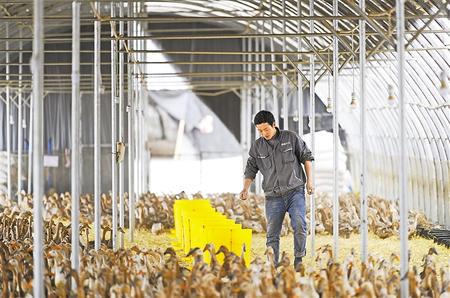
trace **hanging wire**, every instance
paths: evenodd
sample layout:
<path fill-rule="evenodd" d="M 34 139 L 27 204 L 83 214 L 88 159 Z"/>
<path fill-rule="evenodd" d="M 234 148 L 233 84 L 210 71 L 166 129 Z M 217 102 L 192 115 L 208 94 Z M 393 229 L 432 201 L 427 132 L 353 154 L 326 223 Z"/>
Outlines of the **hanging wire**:
<path fill-rule="evenodd" d="M 330 98 L 331 86 L 331 81 L 330 79 L 331 75 L 331 71 L 328 71 L 328 77 L 327 75 L 328 83 L 328 99 Z M 330 65 L 330 51 L 328 51 L 328 65 Z"/>
<path fill-rule="evenodd" d="M 350 107 L 352 109 L 356 108 L 357 104 L 355 89 L 355 57 L 356 55 L 354 53 L 354 31 L 352 31 L 351 38 L 351 52 L 353 53 L 352 56 L 352 89 Z"/>
<path fill-rule="evenodd" d="M 331 90 L 331 71 L 332 70 L 328 71 L 328 95 L 327 99 L 326 108 L 327 112 L 331 113 L 332 111 L 333 105 L 332 107 Z M 330 52 L 332 51 L 328 51 L 328 65 L 330 65 Z M 331 46 L 330 44 L 330 48 L 331 50 Z"/>
<path fill-rule="evenodd" d="M 355 91 L 355 58 L 355 54 L 352 54 L 352 98 Z M 353 32 L 352 30 L 351 41 L 351 52 L 354 53 L 354 37 Z"/>

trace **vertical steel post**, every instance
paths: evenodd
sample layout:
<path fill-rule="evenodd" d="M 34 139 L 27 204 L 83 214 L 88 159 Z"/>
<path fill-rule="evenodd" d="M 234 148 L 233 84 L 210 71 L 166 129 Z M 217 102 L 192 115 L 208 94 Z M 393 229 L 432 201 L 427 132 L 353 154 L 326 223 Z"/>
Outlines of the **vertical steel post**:
<path fill-rule="evenodd" d="M 22 163 L 23 141 L 23 104 L 23 100 L 22 95 L 23 97 L 22 75 L 22 64 L 23 60 L 22 51 L 22 41 L 19 41 L 19 59 L 18 74 L 19 72 L 18 78 L 19 82 L 18 95 L 18 117 L 17 121 L 18 137 L 18 151 L 17 174 L 17 194 L 18 200 L 21 196 L 20 192 L 23 190 L 22 183 Z M 19 29 L 19 37 L 22 38 L 22 26 Z"/>
<path fill-rule="evenodd" d="M 301 74 L 302 70 L 303 70 L 302 63 L 300 63 L 301 58 L 302 59 L 301 55 L 298 55 L 298 59 L 299 63 L 298 62 L 297 82 L 298 86 L 297 93 L 298 120 L 298 132 L 299 136 L 303 136 L 303 113 L 304 115 L 303 106 L 303 78 Z M 298 37 L 297 44 L 297 50 L 298 52 L 302 51 L 302 41 L 301 37 Z M 297 8 L 298 16 L 301 17 L 301 0 L 297 0 Z M 298 20 L 297 27 L 298 32 L 300 35 L 302 31 L 301 22 L 302 21 Z"/>
<path fill-rule="evenodd" d="M 6 88 L 6 96 L 7 102 L 6 107 L 7 121 L 6 130 L 7 138 L 6 142 L 7 142 L 6 146 L 7 154 L 7 184 L 8 198 L 12 201 L 12 192 L 11 169 L 11 165 L 12 167 L 11 160 L 11 105 L 10 82 L 10 66 L 9 43 L 9 21 L 6 24 L 6 39 L 7 37 L 6 46 L 6 70 L 5 68 L 6 74 L 6 79 L 7 83 Z"/>
<path fill-rule="evenodd" d="M 80 85 L 80 3 L 77 1 L 73 1 L 72 4 L 72 65 L 72 104 L 71 135 L 72 150 L 71 153 L 71 216 L 71 268 L 77 272 L 80 273 L 79 259 L 80 255 L 79 250 L 79 218 L 80 210 L 79 206 L 80 188 L 80 147 L 81 142 L 80 133 L 80 115 L 81 108 Z M 72 279 L 72 289 L 76 291 L 76 283 L 74 279 Z"/>
<path fill-rule="evenodd" d="M 34 0 L 33 11 L 33 54 L 31 62 L 32 78 L 34 124 L 33 155 L 33 179 L 34 183 L 33 192 L 33 283 L 33 291 L 34 297 L 44 297 L 44 291 L 43 236 L 43 203 L 44 188 L 43 179 L 44 175 L 43 166 L 43 114 L 44 92 L 44 69 L 43 65 L 44 59 L 44 47 L 43 43 L 44 37 L 44 24 L 43 20 L 44 14 L 44 2 L 39 0 Z"/>
<path fill-rule="evenodd" d="M 333 110 L 333 160 L 334 164 L 333 171 L 333 226 L 334 258 L 337 259 L 339 250 L 339 201 L 338 168 L 339 164 L 338 157 L 339 133 L 338 116 L 338 90 L 339 68 L 339 47 L 338 38 L 335 33 L 333 36 L 333 95 L 334 99 Z M 338 0 L 333 0 L 333 15 L 338 17 Z M 336 33 L 338 30 L 338 19 L 333 19 L 333 27 Z"/>
<path fill-rule="evenodd" d="M 359 57 L 360 63 L 359 67 L 360 73 L 360 112 L 361 124 L 360 128 L 361 140 L 361 174 L 360 179 L 361 191 L 361 195 L 360 199 L 361 203 L 360 213 L 361 223 L 361 262 L 367 262 L 368 254 L 368 233 L 367 210 L 367 205 L 366 184 L 365 179 L 367 174 L 366 157 L 366 90 L 365 86 L 366 78 L 365 80 L 366 72 L 366 24 L 364 19 L 360 19 L 359 24 L 360 28 L 359 33 L 359 40 L 360 46 Z M 359 5 L 362 12 L 365 13 L 365 0 L 359 0 Z"/>
<path fill-rule="evenodd" d="M 130 52 L 128 55 L 128 99 L 128 140 L 129 148 L 128 152 L 129 182 L 129 234 L 130 242 L 134 242 L 134 202 L 135 198 L 134 175 L 134 162 L 135 154 L 134 133 L 135 129 L 134 124 L 134 113 L 135 105 L 134 107 L 133 89 L 134 87 L 132 74 L 133 70 L 132 63 L 132 55 Z M 132 1 L 128 1 L 128 17 L 133 17 L 133 6 Z M 127 35 L 132 37 L 132 21 L 127 21 Z M 134 43 L 135 42 L 131 42 L 133 46 L 128 48 L 134 48 Z"/>
<path fill-rule="evenodd" d="M 33 96 L 30 96 L 29 118 L 29 132 L 28 153 L 28 168 L 27 189 L 27 194 L 31 194 L 32 171 L 33 158 L 32 154 L 33 134 Z"/>
<path fill-rule="evenodd" d="M 397 46 L 398 77 L 399 97 L 400 123 L 399 122 L 400 136 L 400 167 L 399 180 L 400 214 L 400 260 L 401 292 L 401 297 L 404 298 L 409 297 L 408 279 L 406 275 L 407 275 L 409 268 L 408 245 L 408 203 L 406 195 L 407 195 L 407 175 L 406 164 L 407 160 L 406 151 L 406 117 L 405 94 L 405 38 L 404 33 L 405 33 L 404 0 L 396 0 Z"/>
<path fill-rule="evenodd" d="M 313 53 L 310 56 L 310 114 L 309 118 L 311 138 L 311 149 L 313 156 L 315 153 L 315 57 Z M 313 258 L 315 254 L 315 204 L 314 193 L 310 197 L 310 215 L 311 220 L 310 224 L 311 240 L 311 254 Z M 309 5 L 309 12 L 310 16 L 314 16 L 314 0 L 310 0 Z M 313 184 L 315 184 L 315 163 L 313 160 L 312 165 L 312 176 Z M 312 18 L 310 21 L 310 33 L 314 33 L 315 30 L 314 21 Z M 310 39 L 311 46 L 314 47 L 315 45 L 315 41 L 314 36 L 311 36 Z"/>
<path fill-rule="evenodd" d="M 241 102 L 240 120 L 241 118 L 240 133 L 242 153 L 243 167 L 245 170 L 247 155 L 247 141 L 248 143 L 247 134 L 247 103 L 246 105 L 247 97 L 247 90 L 248 84 L 247 80 L 248 78 L 245 73 L 246 69 L 246 64 L 244 63 L 242 65 L 242 69 L 244 86 L 241 90 L 241 96 L 240 100 Z M 241 41 L 242 43 L 242 52 L 245 53 L 246 51 L 246 41 L 244 37 Z M 246 54 L 242 54 L 242 62 L 246 62 Z"/>
<path fill-rule="evenodd" d="M 261 66 L 261 70 L 263 74 L 264 75 L 259 75 L 259 77 L 262 82 L 260 83 L 261 89 L 261 99 L 260 106 L 261 110 L 266 110 L 266 95 L 265 76 L 265 72 L 266 68 L 265 61 L 265 38 L 261 36 L 260 41 L 260 50 L 262 54 L 260 56 Z M 261 32 L 263 36 L 265 33 L 265 22 L 263 19 L 262 24 Z"/>
<path fill-rule="evenodd" d="M 275 120 L 277 126 L 280 127 L 279 118 L 278 92 L 277 87 L 277 80 L 276 69 L 275 64 L 271 64 L 272 73 L 272 89 L 273 109 L 273 113 Z M 271 59 L 272 63 L 276 61 L 276 57 L 273 53 L 275 50 L 274 37 L 270 38 L 270 46 L 272 54 L 271 55 Z M 270 0 L 269 3 L 270 16 L 273 17 L 273 5 L 272 0 Z M 271 26 L 271 34 L 274 34 L 274 20 L 272 19 L 270 20 Z"/>
<path fill-rule="evenodd" d="M 124 85 L 124 68 L 125 70 L 124 61 L 124 53 L 125 47 L 124 45 L 125 41 L 121 39 L 119 42 L 119 103 L 119 140 L 124 143 L 124 107 L 125 101 L 124 94 L 125 96 Z M 124 193 L 124 178 L 125 174 L 124 167 L 124 161 L 119 162 L 119 225 L 122 230 L 124 229 L 124 216 L 125 212 Z M 120 19 L 119 24 L 119 35 L 123 37 L 124 31 L 124 21 Z M 119 2 L 119 17 L 122 18 L 124 17 L 124 6 L 123 2 Z M 124 248 L 124 238 L 122 232 L 118 234 L 120 248 Z"/>
<path fill-rule="evenodd" d="M 283 91 L 283 101 L 282 105 L 283 109 L 282 108 L 283 114 L 283 129 L 288 131 L 289 127 L 289 119 L 288 94 L 287 71 L 286 56 L 286 37 L 283 36 L 282 41 L 283 60 L 282 69 L 283 73 L 282 77 Z M 282 0 L 282 14 L 284 18 L 286 15 L 286 7 L 285 0 Z M 284 19 L 282 22 L 283 27 L 282 29 L 282 33 L 285 34 L 286 32 L 286 22 Z"/>
<path fill-rule="evenodd" d="M 117 113 L 116 109 L 117 99 L 117 40 L 111 40 L 111 151 L 112 153 L 111 158 L 111 162 L 112 198 L 112 245 L 114 250 L 117 250 L 117 181 L 116 149 L 117 137 L 117 124 L 116 117 Z M 113 19 L 116 15 L 116 4 L 113 2 L 110 3 L 111 11 L 111 16 Z M 111 37 L 114 38 L 114 33 L 116 29 L 116 22 L 112 20 L 111 25 Z"/>
<path fill-rule="evenodd" d="M 101 28 L 101 20 L 96 19 L 94 23 L 94 211 L 95 215 L 94 220 L 95 248 L 97 251 L 100 247 L 100 238 L 101 228 L 100 224 L 101 212 L 101 207 L 100 203 L 101 197 L 101 182 L 100 178 L 101 166 L 101 149 L 100 145 L 101 139 L 100 131 L 101 119 L 101 94 L 100 90 L 101 78 Z M 100 14 L 100 3 L 95 1 L 95 11 Z"/>

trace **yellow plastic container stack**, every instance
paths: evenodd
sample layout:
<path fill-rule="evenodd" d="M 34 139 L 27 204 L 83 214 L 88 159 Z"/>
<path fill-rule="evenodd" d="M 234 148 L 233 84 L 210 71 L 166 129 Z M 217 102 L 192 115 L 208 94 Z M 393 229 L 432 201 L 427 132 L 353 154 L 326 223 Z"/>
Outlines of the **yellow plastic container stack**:
<path fill-rule="evenodd" d="M 249 264 L 251 247 L 252 233 L 252 229 L 243 229 L 240 224 L 236 224 L 233 220 L 226 218 L 226 216 L 216 211 L 211 205 L 209 200 L 200 199 L 202 200 L 175 200 L 174 207 L 175 235 L 177 240 L 177 246 L 183 250 L 186 254 L 193 248 L 198 247 L 202 249 L 209 243 L 213 243 L 217 251 L 221 245 L 225 246 L 231 251 L 240 256 L 243 250 L 245 244 L 245 250 L 244 257 L 246 264 Z M 205 252 L 205 261 L 209 262 L 210 258 L 209 254 Z M 219 255 L 218 260 L 223 262 L 223 255 Z"/>

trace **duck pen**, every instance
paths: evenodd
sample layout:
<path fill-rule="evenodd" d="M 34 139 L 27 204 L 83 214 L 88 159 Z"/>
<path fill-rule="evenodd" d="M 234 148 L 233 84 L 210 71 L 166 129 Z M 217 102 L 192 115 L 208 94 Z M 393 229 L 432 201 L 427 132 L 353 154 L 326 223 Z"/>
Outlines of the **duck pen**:
<path fill-rule="evenodd" d="M 0 0 L 0 291 L 4 297 L 320 297 L 450 297 L 450 82 L 450 13 L 448 1 L 312 0 L 213 0 L 110 1 Z"/>

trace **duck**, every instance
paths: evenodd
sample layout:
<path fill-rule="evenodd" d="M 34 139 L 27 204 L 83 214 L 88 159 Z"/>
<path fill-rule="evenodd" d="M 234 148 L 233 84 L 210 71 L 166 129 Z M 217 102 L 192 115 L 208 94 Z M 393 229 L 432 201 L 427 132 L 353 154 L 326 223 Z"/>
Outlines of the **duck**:
<path fill-rule="evenodd" d="M 209 243 L 207 244 L 206 244 L 203 250 L 203 252 L 208 251 L 208 252 L 210 256 L 210 272 L 216 276 L 219 274 L 221 266 L 218 261 L 216 256 L 215 247 L 213 243 Z"/>

